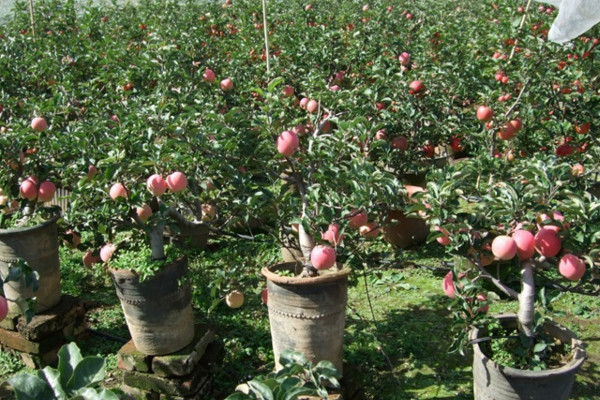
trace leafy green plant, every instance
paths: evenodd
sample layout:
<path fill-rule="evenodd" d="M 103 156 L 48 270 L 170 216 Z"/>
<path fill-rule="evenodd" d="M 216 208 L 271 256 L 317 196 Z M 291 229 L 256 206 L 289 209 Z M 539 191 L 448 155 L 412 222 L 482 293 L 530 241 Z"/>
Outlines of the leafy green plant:
<path fill-rule="evenodd" d="M 22 282 L 25 288 L 31 288 L 34 294 L 38 289 L 40 284 L 39 279 L 39 273 L 33 270 L 25 260 L 20 258 L 15 262 L 8 263 L 7 274 L 6 276 L 0 276 L 0 290 L 3 285 L 12 282 Z M 10 300 L 16 303 L 25 317 L 27 322 L 31 321 L 34 315 L 35 298 L 19 298 Z M 4 319 L 8 310 L 7 300 L 4 296 L 0 296 L 0 302 L 2 302 L 0 316 L 0 320 Z"/>
<path fill-rule="evenodd" d="M 118 400 L 117 395 L 110 390 L 97 388 L 98 384 L 104 380 L 105 374 L 105 358 L 94 356 L 82 357 L 79 348 L 72 342 L 60 348 L 58 355 L 59 359 L 57 369 L 46 367 L 33 373 L 23 372 L 13 376 L 8 381 L 14 390 L 17 400 Z"/>
<path fill-rule="evenodd" d="M 238 386 L 235 393 L 228 396 L 226 400 L 261 399 L 286 400 L 293 400 L 301 396 L 318 396 L 323 399 L 328 398 L 328 388 L 339 388 L 338 378 L 341 376 L 330 361 L 320 361 L 315 367 L 301 353 L 286 351 L 280 356 L 280 362 L 283 368 L 277 372 L 273 372 L 263 376 L 259 376 L 252 380 Z"/>

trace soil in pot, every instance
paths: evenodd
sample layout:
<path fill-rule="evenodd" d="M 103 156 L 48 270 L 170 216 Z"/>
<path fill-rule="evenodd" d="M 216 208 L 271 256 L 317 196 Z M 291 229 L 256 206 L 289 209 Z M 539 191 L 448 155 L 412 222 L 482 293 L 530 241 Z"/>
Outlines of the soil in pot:
<path fill-rule="evenodd" d="M 493 337 L 499 332 L 492 332 L 491 336 L 485 330 L 474 330 L 470 337 L 475 340 L 473 347 L 473 364 L 474 392 L 476 400 L 518 400 L 522 399 L 543 400 L 565 400 L 569 398 L 576 372 L 581 366 L 585 358 L 585 352 L 583 344 L 571 331 L 554 323 L 546 322 L 543 328 L 550 342 L 558 350 L 545 359 L 548 366 L 553 368 L 542 370 L 522 369 L 501 365 L 490 357 L 496 357 L 500 353 L 498 347 L 508 340 L 504 339 L 496 344 L 490 344 L 490 340 L 476 341 L 489 337 Z M 516 330 L 517 318 L 515 314 L 505 314 L 496 316 L 509 336 Z M 507 336 L 503 332 L 498 336 Z M 504 358 L 501 362 L 508 362 Z"/>

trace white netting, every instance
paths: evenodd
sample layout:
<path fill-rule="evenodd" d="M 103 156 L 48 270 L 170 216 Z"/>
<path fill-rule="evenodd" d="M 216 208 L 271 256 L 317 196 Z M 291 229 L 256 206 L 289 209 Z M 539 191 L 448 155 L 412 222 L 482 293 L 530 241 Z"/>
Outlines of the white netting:
<path fill-rule="evenodd" d="M 536 0 L 536 1 L 552 5 L 558 8 L 558 15 L 554 21 L 549 32 L 549 40 L 560 43 L 569 41 L 584 33 L 600 21 L 600 0 Z"/>

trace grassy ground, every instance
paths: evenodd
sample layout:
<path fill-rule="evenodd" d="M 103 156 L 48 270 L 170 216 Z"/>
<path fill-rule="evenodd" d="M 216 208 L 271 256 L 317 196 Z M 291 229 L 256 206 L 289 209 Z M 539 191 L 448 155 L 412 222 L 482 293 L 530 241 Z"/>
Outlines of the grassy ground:
<path fill-rule="evenodd" d="M 384 246 L 372 256 L 366 269 L 356 269 L 351 279 L 347 317 L 344 357 L 353 384 L 359 383 L 367 399 L 472 399 L 470 358 L 447 352 L 452 340 L 447 298 L 443 295 L 440 282 L 444 272 L 440 261 L 444 258 L 435 244 L 412 251 L 395 251 Z M 192 255 L 191 271 L 194 282 L 194 303 L 198 321 L 215 324 L 219 339 L 225 346 L 221 367 L 214 377 L 213 399 L 222 399 L 232 392 L 238 383 L 270 370 L 273 366 L 267 308 L 261 303 L 260 296 L 265 281 L 258 273 L 261 267 L 275 261 L 278 256 L 277 248 L 269 241 L 232 245 L 231 240 L 213 242 L 210 249 L 199 251 Z M 91 334 L 81 344 L 84 353 L 107 356 L 109 374 L 107 385 L 119 387 L 119 373 L 116 367 L 116 353 L 122 344 L 114 338 L 130 338 L 111 282 L 103 270 L 89 271 L 80 266 L 80 253 L 64 250 L 62 254 L 63 292 L 79 296 L 91 307 L 88 316 L 91 329 L 107 335 Z M 596 298 L 587 298 L 570 294 L 559 298 L 556 309 L 566 311 L 556 319 L 578 333 L 588 346 L 588 359 L 578 377 L 573 392 L 574 399 L 598 399 L 597 383 L 600 379 L 600 301 Z M 0 380 L 4 381 L 7 377 L 23 368 L 18 358 L 4 351 L 0 356 Z M 238 310 L 229 309 L 221 298 L 232 288 L 242 288 L 246 297 L 246 304 Z M 512 302 L 501 302 L 491 306 L 491 312 L 514 311 L 517 305 Z"/>

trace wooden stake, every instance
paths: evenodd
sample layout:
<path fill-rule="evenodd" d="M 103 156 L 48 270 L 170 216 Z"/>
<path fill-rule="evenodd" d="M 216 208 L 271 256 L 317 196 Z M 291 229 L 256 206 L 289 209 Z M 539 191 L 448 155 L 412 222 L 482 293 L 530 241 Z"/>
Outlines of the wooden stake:
<path fill-rule="evenodd" d="M 266 0 L 262 0 L 263 12 L 263 25 L 264 31 L 265 45 L 266 57 L 267 73 L 271 72 L 270 71 L 270 62 L 269 45 L 268 32 L 267 21 L 266 4 Z"/>
<path fill-rule="evenodd" d="M 34 13 L 33 11 L 34 7 L 33 4 L 33 0 L 29 0 L 30 21 L 31 25 L 32 37 L 35 38 L 34 17 Z"/>

